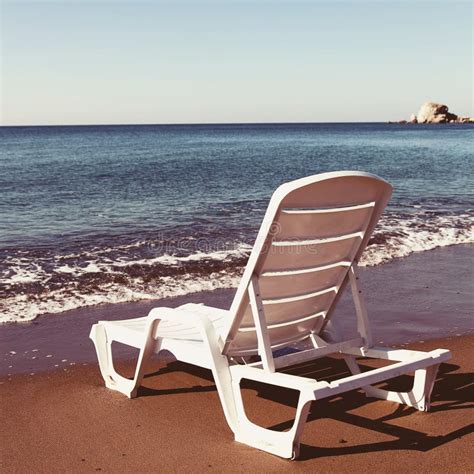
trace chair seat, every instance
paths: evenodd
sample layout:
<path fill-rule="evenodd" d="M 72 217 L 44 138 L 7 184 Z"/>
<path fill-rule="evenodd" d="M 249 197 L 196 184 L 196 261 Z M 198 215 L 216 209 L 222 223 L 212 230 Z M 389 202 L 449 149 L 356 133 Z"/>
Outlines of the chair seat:
<path fill-rule="evenodd" d="M 194 320 L 190 317 L 190 313 L 205 315 L 212 323 L 218 335 L 222 335 L 225 329 L 226 317 L 227 319 L 230 311 L 199 304 L 189 303 L 173 309 L 176 319 L 170 319 L 169 312 L 170 308 L 163 308 L 166 312 L 166 319 L 158 323 L 156 331 L 153 337 L 158 338 L 189 341 L 202 342 L 203 340 L 200 328 L 196 326 Z M 130 319 L 114 321 L 101 321 L 100 323 L 106 326 L 108 333 L 112 339 L 125 344 L 140 347 L 143 342 L 148 316 Z M 159 313 L 160 307 L 154 309 L 154 314 L 159 317 Z"/>

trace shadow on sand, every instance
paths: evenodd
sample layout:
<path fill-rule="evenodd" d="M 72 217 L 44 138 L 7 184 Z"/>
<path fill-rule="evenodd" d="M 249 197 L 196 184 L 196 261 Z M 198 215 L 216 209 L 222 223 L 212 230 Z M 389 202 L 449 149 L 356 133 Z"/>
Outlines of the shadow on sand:
<path fill-rule="evenodd" d="M 458 438 L 474 432 L 474 423 L 469 423 L 445 435 L 435 436 L 410 428 L 398 426 L 392 423 L 404 417 L 416 416 L 418 412 L 413 408 L 402 405 L 391 404 L 397 408 L 391 413 L 375 419 L 368 418 L 351 412 L 369 404 L 375 403 L 375 399 L 366 397 L 362 391 L 354 391 L 333 397 L 313 402 L 307 423 L 324 418 L 328 418 L 397 438 L 396 439 L 354 446 L 320 447 L 301 444 L 300 461 L 317 457 L 334 456 L 391 450 L 412 450 L 425 452 L 438 447 Z M 432 396 L 432 406 L 430 412 L 434 413 L 443 411 L 474 408 L 474 373 L 455 373 L 460 367 L 453 364 L 446 363 L 441 365 Z M 139 390 L 139 396 L 154 396 L 187 393 L 208 392 L 216 390 L 211 371 L 175 361 L 169 363 L 159 370 L 148 374 L 146 379 L 168 373 L 182 372 L 199 378 L 209 384 L 182 388 L 155 389 L 142 386 Z M 343 360 L 328 357 L 292 368 L 291 373 L 320 380 L 332 380 L 350 375 Z M 297 395 L 295 391 L 275 386 L 248 381 L 244 381 L 241 388 L 254 392 L 257 397 L 297 409 Z M 382 389 L 408 390 L 413 379 L 406 375 L 378 385 Z M 289 420 L 266 427 L 273 430 L 284 431 L 291 428 L 293 420 Z M 370 361 L 370 365 L 360 365 L 363 370 L 375 368 Z"/>

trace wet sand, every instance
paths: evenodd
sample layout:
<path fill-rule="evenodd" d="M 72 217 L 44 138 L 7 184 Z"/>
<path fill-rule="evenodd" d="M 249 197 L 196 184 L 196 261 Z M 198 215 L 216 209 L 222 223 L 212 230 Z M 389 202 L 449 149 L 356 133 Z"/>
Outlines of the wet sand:
<path fill-rule="evenodd" d="M 454 358 L 441 366 L 433 394 L 432 412 L 424 413 L 390 402 L 370 399 L 358 391 L 313 403 L 303 436 L 300 460 L 287 461 L 235 442 L 224 418 L 210 372 L 174 362 L 168 365 L 155 361 L 136 399 L 128 400 L 120 394 L 105 389 L 96 366 L 80 366 L 33 376 L 17 375 L 1 386 L 2 399 L 1 436 L 3 473 L 106 472 L 200 472 L 204 471 L 249 472 L 422 472 L 473 472 L 473 441 L 474 366 L 472 355 L 474 335 L 413 344 L 409 347 L 426 350 L 442 347 L 451 349 Z M 283 389 L 269 389 L 255 384 L 244 387 L 244 400 L 249 417 L 264 426 L 285 430 L 292 421 L 296 400 L 293 393 Z M 330 380 L 332 376 L 349 375 L 341 359 L 325 358 L 305 367 L 305 375 Z M 391 383 L 392 387 L 407 388 L 410 378 L 403 376 Z M 133 367 L 128 361 L 117 365 L 127 375 Z"/>
<path fill-rule="evenodd" d="M 380 266 L 361 269 L 361 282 L 365 294 L 375 342 L 387 344 L 401 343 L 474 333 L 473 309 L 474 305 L 474 245 L 458 245 L 421 253 Z M 151 308 L 159 305 L 172 307 L 189 302 L 202 302 L 209 305 L 224 308 L 230 308 L 235 289 L 192 294 L 180 297 L 160 300 L 87 307 L 58 314 L 41 316 L 31 324 L 9 324 L 0 326 L 0 378 L 18 373 L 38 373 L 43 371 L 67 368 L 71 364 L 96 363 L 93 346 L 88 337 L 91 325 L 99 320 L 124 319 L 145 316 Z M 354 307 L 351 299 L 347 293 L 341 300 L 335 314 L 347 337 L 355 332 Z M 117 357 L 127 359 L 132 352 L 126 348 L 118 346 L 116 352 Z"/>

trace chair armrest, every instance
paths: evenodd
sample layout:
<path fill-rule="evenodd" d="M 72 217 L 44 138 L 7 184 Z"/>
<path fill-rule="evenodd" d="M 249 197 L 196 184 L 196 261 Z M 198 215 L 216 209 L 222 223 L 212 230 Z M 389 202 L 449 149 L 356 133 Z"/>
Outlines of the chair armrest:
<path fill-rule="evenodd" d="M 201 335 L 204 341 L 209 344 L 212 344 L 214 352 L 216 344 L 220 351 L 222 351 L 223 343 L 214 326 L 211 321 L 206 315 L 199 313 L 195 313 L 191 311 L 176 311 L 175 309 L 166 307 L 159 307 L 151 310 L 148 315 L 146 334 L 153 334 L 159 321 L 175 321 L 183 318 L 187 322 L 192 322 L 196 327 L 200 329 Z"/>

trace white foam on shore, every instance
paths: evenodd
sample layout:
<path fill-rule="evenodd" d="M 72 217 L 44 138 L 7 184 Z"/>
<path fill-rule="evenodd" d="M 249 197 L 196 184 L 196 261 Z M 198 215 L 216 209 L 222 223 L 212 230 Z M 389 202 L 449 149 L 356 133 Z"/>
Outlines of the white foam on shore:
<path fill-rule="evenodd" d="M 228 250 L 220 250 L 209 252 L 198 251 L 198 252 L 185 256 L 179 256 L 167 254 L 151 259 L 142 259 L 125 261 L 121 260 L 114 262 L 113 266 L 124 267 L 135 265 L 148 265 L 150 266 L 154 264 L 169 265 L 176 265 L 180 263 L 191 262 L 198 262 L 204 260 L 222 261 L 234 257 L 247 257 L 252 247 L 242 242 L 236 249 Z"/>
<path fill-rule="evenodd" d="M 179 279 L 171 277 L 163 277 L 159 285 L 152 284 L 141 290 L 139 286 L 133 288 L 112 284 L 106 284 L 97 289 L 97 293 L 84 295 L 79 293 L 76 294 L 62 290 L 53 291 L 49 294 L 47 300 L 19 295 L 4 299 L 3 303 L 9 312 L 0 313 L 0 323 L 15 322 L 30 322 L 40 315 L 48 313 L 60 313 L 77 308 L 107 303 L 120 303 L 154 299 L 159 299 L 204 291 L 210 291 L 222 288 L 232 288 L 237 286 L 240 279 L 240 274 L 231 275 L 224 273 L 216 273 L 197 280 L 195 275 L 180 275 Z"/>
<path fill-rule="evenodd" d="M 0 277 L 0 283 L 7 284 L 13 284 L 30 283 L 40 281 L 44 278 L 46 274 L 40 266 L 36 263 L 25 265 L 24 259 L 11 259 L 11 262 L 10 262 L 15 270 L 11 276 L 7 277 Z"/>
<path fill-rule="evenodd" d="M 406 257 L 413 253 L 431 250 L 437 248 L 460 244 L 474 243 L 474 224 L 468 225 L 461 229 L 448 226 L 443 226 L 441 221 L 436 233 L 431 230 L 418 230 L 414 233 L 410 227 L 410 223 L 406 223 L 400 222 L 398 231 L 399 235 L 390 237 L 384 244 L 373 244 L 367 247 L 363 254 L 360 264 L 362 266 L 373 266 L 385 263 L 397 258 Z M 473 221 L 466 219 L 466 224 Z"/>
<path fill-rule="evenodd" d="M 119 303 L 151 299 L 158 299 L 223 288 L 232 288 L 237 287 L 243 268 L 234 263 L 250 255 L 251 246 L 243 243 L 233 248 L 208 252 L 199 251 L 186 256 L 166 254 L 147 259 L 143 258 L 126 260 L 121 258 L 115 261 L 108 259 L 100 261 L 87 260 L 77 265 L 66 263 L 58 258 L 57 266 L 53 271 L 66 277 L 77 277 L 87 274 L 99 276 L 99 283 L 91 289 L 84 290 L 74 285 L 74 279 L 62 288 L 45 291 L 35 294 L 28 294 L 21 291 L 11 296 L 7 296 L 0 301 L 0 323 L 13 322 L 28 322 L 45 313 L 59 313 L 76 308 L 106 303 Z M 365 251 L 361 262 L 361 266 L 372 266 L 386 263 L 394 259 L 405 257 L 415 252 L 420 252 L 447 246 L 474 242 L 474 219 L 467 215 L 459 216 L 437 216 L 430 220 L 419 221 L 389 217 L 383 218 L 378 227 L 378 234 L 387 235 L 383 242 L 371 244 Z M 227 262 L 229 266 L 224 270 L 215 272 L 207 275 L 190 273 L 162 276 L 152 281 L 145 281 L 142 276 L 128 276 L 122 272 L 135 265 L 153 268 L 158 267 L 170 267 L 202 262 L 203 268 L 210 262 Z M 36 262 L 33 263 L 23 258 L 11 258 L 11 272 L 0 277 L 0 284 L 14 287 L 18 284 L 38 283 L 46 285 L 51 276 Z M 114 283 L 108 281 L 100 282 L 100 274 L 126 275 L 126 282 Z"/>

